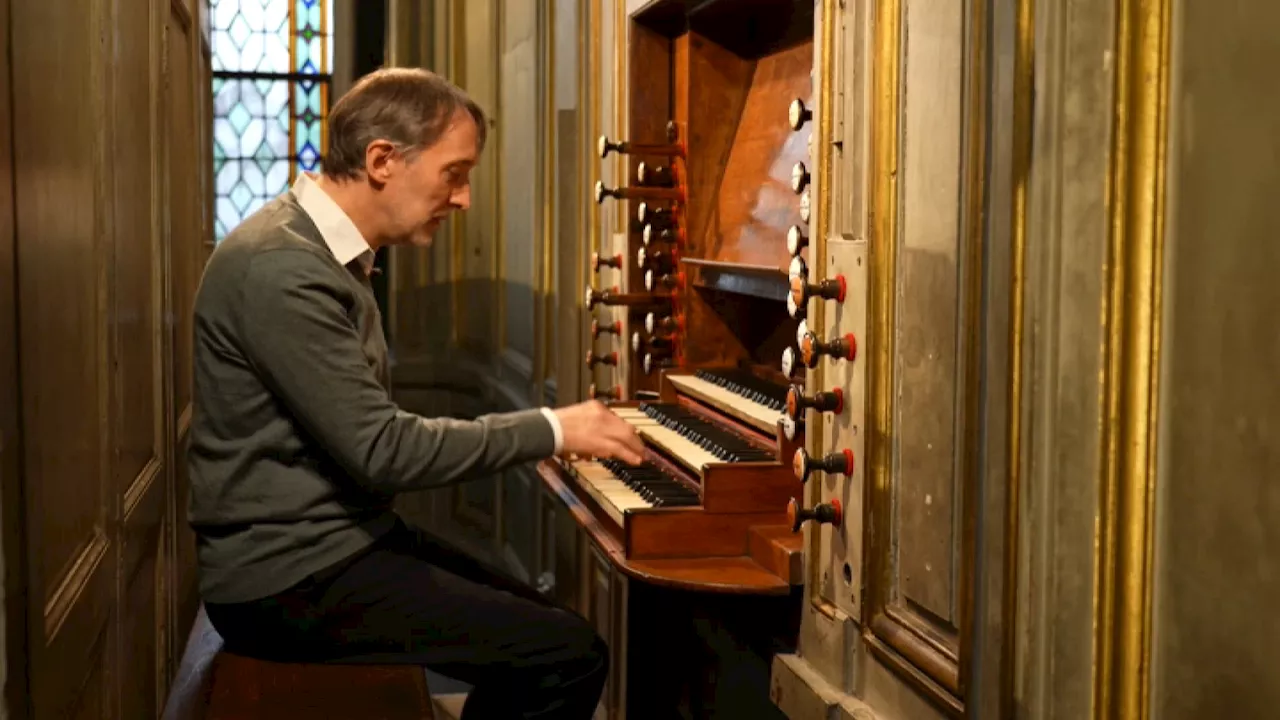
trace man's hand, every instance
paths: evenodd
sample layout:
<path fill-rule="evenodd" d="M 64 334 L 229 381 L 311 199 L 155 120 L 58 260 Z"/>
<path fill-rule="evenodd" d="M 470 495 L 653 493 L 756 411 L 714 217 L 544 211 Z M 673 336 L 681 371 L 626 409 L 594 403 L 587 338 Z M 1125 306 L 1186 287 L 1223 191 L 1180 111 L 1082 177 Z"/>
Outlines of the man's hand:
<path fill-rule="evenodd" d="M 633 426 L 609 410 L 600 401 L 592 400 L 554 410 L 561 424 L 563 439 L 562 452 L 594 457 L 618 459 L 633 465 L 639 465 L 643 460 L 643 443 Z"/>

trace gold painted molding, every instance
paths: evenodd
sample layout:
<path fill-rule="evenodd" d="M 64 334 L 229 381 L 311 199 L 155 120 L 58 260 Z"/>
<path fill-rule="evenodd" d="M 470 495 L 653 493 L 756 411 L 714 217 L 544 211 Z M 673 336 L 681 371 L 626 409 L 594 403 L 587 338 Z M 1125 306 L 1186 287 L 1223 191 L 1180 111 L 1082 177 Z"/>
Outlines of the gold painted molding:
<path fill-rule="evenodd" d="M 576 114 L 578 147 L 574 155 L 579 197 L 586 198 L 589 184 L 583 181 L 591 176 L 591 123 L 588 105 L 592 96 L 589 91 L 590 77 L 589 54 L 593 42 L 587 34 L 591 21 L 589 13 L 594 14 L 591 0 L 577 0 L 576 33 L 577 37 L 576 78 Z M 579 330 L 579 342 L 572 348 L 572 352 L 557 361 L 558 370 L 562 364 L 576 363 L 581 354 L 586 312 L 582 302 L 587 282 L 586 260 L 591 250 L 591 231 L 587 230 L 591 222 L 591 204 L 579 200 L 575 205 L 575 263 L 566 271 L 572 271 L 574 294 L 566 301 L 573 302 L 577 312 L 572 314 Z M 584 381 L 585 373 L 580 373 L 575 388 L 557 385 L 558 402 L 563 405 L 583 399 L 588 385 Z"/>
<path fill-rule="evenodd" d="M 592 9 L 590 17 L 590 55 L 587 82 L 591 91 L 589 104 L 591 141 L 601 132 L 603 95 L 599 75 L 602 52 L 601 35 L 601 4 L 608 0 L 592 0 Z M 598 252 L 601 247 L 601 225 L 603 218 L 600 203 L 587 202 L 591 252 Z M 588 162 L 589 174 L 584 189 L 593 187 L 601 179 L 600 162 Z"/>
<path fill-rule="evenodd" d="M 628 9 L 626 0 L 616 0 L 613 13 L 614 27 L 614 79 L 611 99 L 615 116 L 613 133 L 618 141 L 628 136 L 629 95 L 628 90 L 629 46 L 627 32 Z M 617 187 L 626 186 L 628 179 L 629 158 L 621 153 L 614 153 L 615 175 L 614 182 Z M 629 222 L 627 210 L 631 205 L 625 201 L 617 201 L 613 203 L 615 214 L 614 233 L 626 232 Z"/>
<path fill-rule="evenodd" d="M 1116 58 L 1111 175 L 1109 179 L 1110 227 L 1104 348 L 1103 399 L 1103 453 L 1096 563 L 1095 608 L 1094 717 L 1098 720 L 1145 720 L 1149 715 L 1150 650 L 1157 413 L 1159 390 L 1160 319 L 1163 285 L 1164 224 L 1171 13 L 1171 0 L 1141 0 L 1117 4 Z"/>
<path fill-rule="evenodd" d="M 466 235 L 467 217 L 465 213 L 454 213 L 451 219 L 449 254 L 449 272 L 448 281 L 451 286 L 453 321 L 451 325 L 451 345 L 456 348 L 460 343 L 460 326 L 469 321 L 464 310 L 462 291 L 463 279 L 464 246 Z M 450 35 L 447 46 L 450 57 L 450 74 L 452 82 L 465 88 L 467 80 L 466 45 L 466 4 L 458 0 L 449 0 L 449 22 L 445 29 Z M 500 189 L 496 196 L 501 201 Z M 425 262 L 426 253 L 421 253 Z M 430 271 L 427 267 L 428 278 Z"/>
<path fill-rule="evenodd" d="M 541 288 L 540 309 L 541 339 L 536 348 L 534 394 L 542 401 L 550 365 L 557 339 L 553 319 L 556 313 L 551 301 L 556 294 L 552 284 L 555 243 L 556 214 L 558 206 L 556 199 L 556 168 L 558 161 L 556 124 L 556 53 L 555 0 L 547 0 L 539 4 L 542 27 L 539 37 L 543 45 L 542 52 L 544 79 L 542 86 L 542 116 L 543 144 L 539 151 L 542 161 L 542 214 L 541 263 L 539 284 Z"/>
<path fill-rule="evenodd" d="M 872 154 L 870 245 L 868 278 L 870 289 L 867 312 L 869 353 L 867 375 L 868 436 L 866 441 L 867 463 L 864 506 L 874 516 L 885 516 L 881 510 L 891 504 L 891 447 L 882 433 L 892 425 L 892 366 L 894 301 L 891 280 L 896 274 L 895 254 L 891 249 L 898 233 L 900 126 L 902 0 L 876 0 L 875 22 L 871 144 Z M 872 585 L 871 594 L 890 580 L 889 565 L 877 557 L 886 550 L 876 542 L 878 533 L 873 523 L 864 523 L 866 558 L 865 576 Z M 869 627 L 877 603 L 869 602 L 863 604 L 863 627 Z"/>
<path fill-rule="evenodd" d="M 1027 214 L 1034 118 L 1035 44 L 1034 0 L 1017 0 L 1013 89 L 1012 193 L 1010 234 L 1011 244 L 1009 299 L 1009 374 L 1008 383 L 1005 545 L 1002 615 L 1004 619 L 1000 668 L 1000 703 L 1002 716 L 1012 718 L 1016 713 L 1016 677 L 1015 664 L 1018 620 L 1018 569 L 1021 489 L 1024 464 L 1022 449 L 1023 357 L 1025 321 Z"/>

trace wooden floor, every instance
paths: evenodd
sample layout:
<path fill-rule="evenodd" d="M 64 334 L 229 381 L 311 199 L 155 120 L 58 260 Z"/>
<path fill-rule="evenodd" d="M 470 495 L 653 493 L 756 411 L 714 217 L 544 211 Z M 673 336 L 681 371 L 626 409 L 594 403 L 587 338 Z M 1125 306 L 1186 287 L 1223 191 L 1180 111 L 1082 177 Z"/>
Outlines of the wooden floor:
<path fill-rule="evenodd" d="M 163 714 L 163 720 L 203 720 L 211 677 L 212 661 L 222 647 L 223 642 L 201 607 L 189 636 L 182 660 Z M 425 671 L 437 717 L 446 720 L 457 720 L 469 689 L 465 684 Z"/>

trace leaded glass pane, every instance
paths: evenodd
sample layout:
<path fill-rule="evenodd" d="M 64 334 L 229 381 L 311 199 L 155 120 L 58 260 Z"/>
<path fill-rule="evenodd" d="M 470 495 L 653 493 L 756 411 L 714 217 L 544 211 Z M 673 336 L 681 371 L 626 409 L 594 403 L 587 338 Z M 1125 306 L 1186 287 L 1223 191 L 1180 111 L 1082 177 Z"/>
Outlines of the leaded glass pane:
<path fill-rule="evenodd" d="M 213 71 L 283 73 L 291 70 L 288 63 L 289 27 L 288 0 L 211 0 Z"/>
<path fill-rule="evenodd" d="M 211 0 L 214 78 L 212 88 L 214 99 L 215 234 L 217 241 L 266 202 L 284 192 L 298 171 L 319 171 L 327 143 L 323 125 L 328 108 L 333 45 L 331 40 L 332 8 L 331 0 Z"/>

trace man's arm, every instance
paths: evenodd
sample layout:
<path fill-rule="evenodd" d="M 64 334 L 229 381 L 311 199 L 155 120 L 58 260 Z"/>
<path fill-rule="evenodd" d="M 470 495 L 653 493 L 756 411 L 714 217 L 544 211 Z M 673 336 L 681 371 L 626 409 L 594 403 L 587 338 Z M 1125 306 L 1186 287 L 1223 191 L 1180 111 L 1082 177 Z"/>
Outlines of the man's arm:
<path fill-rule="evenodd" d="M 398 409 L 378 382 L 365 356 L 358 331 L 346 314 L 341 299 L 347 291 L 325 259 L 303 249 L 269 251 L 253 259 L 242 289 L 241 326 L 247 357 L 268 385 L 302 425 L 359 484 L 379 492 L 394 493 L 447 484 L 493 472 L 510 465 L 551 456 L 558 451 L 554 414 L 537 409 L 484 416 L 474 421 L 424 418 Z"/>

